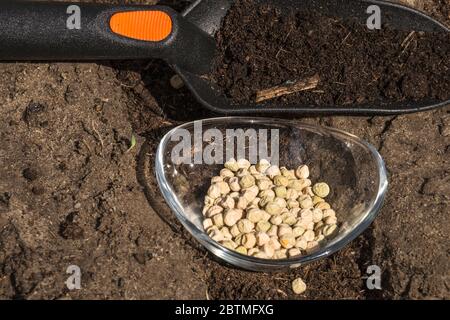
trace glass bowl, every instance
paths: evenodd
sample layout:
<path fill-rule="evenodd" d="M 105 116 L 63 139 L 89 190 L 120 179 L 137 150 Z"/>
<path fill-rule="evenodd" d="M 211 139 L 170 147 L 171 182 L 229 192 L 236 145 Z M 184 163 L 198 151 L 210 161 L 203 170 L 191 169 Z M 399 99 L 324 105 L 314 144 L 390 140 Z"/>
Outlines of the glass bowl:
<path fill-rule="evenodd" d="M 382 205 L 388 184 L 384 162 L 377 150 L 370 144 L 351 134 L 331 128 L 305 124 L 295 121 L 270 118 L 224 117 L 209 119 L 187 123 L 173 129 L 164 136 L 158 148 L 156 160 L 156 172 L 158 184 L 166 201 L 184 227 L 207 249 L 217 257 L 235 266 L 254 271 L 272 271 L 288 268 L 294 268 L 330 255 L 341 249 L 363 232 L 372 222 Z M 228 148 L 237 154 L 239 147 L 243 147 L 245 151 L 252 151 L 249 139 L 239 141 L 230 133 L 241 129 L 250 134 L 257 131 L 259 141 L 267 137 L 267 144 L 266 154 L 273 150 L 273 155 L 279 154 L 279 165 L 294 169 L 301 164 L 307 164 L 310 169 L 310 179 L 314 182 L 325 181 L 331 186 L 331 194 L 326 198 L 336 212 L 339 227 L 334 236 L 321 242 L 319 247 L 305 255 L 277 260 L 257 258 L 241 254 L 224 247 L 209 237 L 204 230 L 202 224 L 203 219 L 202 210 L 205 196 L 212 177 L 217 175 L 223 167 L 223 162 L 208 164 L 212 160 L 205 156 L 209 146 L 223 151 L 223 158 L 227 158 L 226 150 L 233 140 L 236 146 Z M 212 140 L 211 133 L 217 137 Z M 278 146 L 278 152 L 273 146 Z"/>

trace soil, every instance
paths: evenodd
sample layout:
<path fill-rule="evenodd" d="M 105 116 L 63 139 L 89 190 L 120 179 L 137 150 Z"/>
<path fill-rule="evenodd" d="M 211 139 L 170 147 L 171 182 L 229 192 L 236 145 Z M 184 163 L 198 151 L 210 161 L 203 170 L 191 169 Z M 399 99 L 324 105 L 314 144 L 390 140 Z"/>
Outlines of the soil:
<path fill-rule="evenodd" d="M 201 247 L 178 223 L 159 192 L 153 170 L 155 150 L 163 134 L 177 124 L 214 115 L 202 109 L 186 88 L 175 90 L 168 85 L 173 73 L 163 62 L 153 60 L 141 62 L 87 63 L 0 63 L 0 205 L 0 298 L 5 299 L 245 299 L 333 299 L 338 298 L 373 299 L 382 298 L 405 299 L 449 299 L 449 278 L 448 221 L 450 217 L 450 106 L 424 113 L 389 117 L 327 117 L 298 119 L 305 122 L 331 126 L 361 136 L 376 146 L 384 158 L 389 172 L 389 192 L 383 208 L 371 227 L 343 250 L 331 257 L 297 269 L 273 274 L 242 271 L 219 262 Z M 420 7 L 449 25 L 448 2 L 417 1 Z M 371 291 L 366 288 L 367 266 L 379 265 L 382 272 L 382 290 Z M 70 265 L 79 265 L 82 275 L 81 290 L 68 291 L 65 282 L 69 275 L 65 272 Z M 298 296 L 291 291 L 291 281 L 298 276 L 303 277 L 308 286 L 306 293 Z M 166 2 L 181 10 L 186 2 Z M 129 150 L 133 134 L 137 139 L 137 145 Z"/>
<path fill-rule="evenodd" d="M 341 106 L 363 104 L 371 102 L 382 103 L 404 101 L 417 101 L 429 98 L 439 101 L 444 101 L 450 99 L 450 35 L 446 33 L 412 33 L 405 31 L 398 31 L 385 26 L 380 30 L 370 30 L 359 22 L 326 16 L 318 12 L 292 12 L 288 15 L 272 5 L 257 5 L 254 0 L 240 0 L 230 9 L 216 37 L 219 48 L 214 64 L 212 79 L 221 91 L 236 104 L 254 104 L 256 94 L 260 91 L 311 77 L 317 74 L 320 79 L 318 86 L 310 90 L 288 94 L 269 102 L 305 105 Z"/>

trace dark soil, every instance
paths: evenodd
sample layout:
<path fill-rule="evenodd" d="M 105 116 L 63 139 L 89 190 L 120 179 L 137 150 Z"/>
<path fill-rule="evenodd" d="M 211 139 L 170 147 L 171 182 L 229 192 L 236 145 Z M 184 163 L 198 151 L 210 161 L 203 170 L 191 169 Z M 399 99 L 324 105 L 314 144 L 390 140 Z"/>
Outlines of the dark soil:
<path fill-rule="evenodd" d="M 224 93 L 236 104 L 254 103 L 256 92 L 310 77 L 316 74 L 320 76 L 320 83 L 315 89 L 287 95 L 276 99 L 275 102 L 302 105 L 344 106 L 376 102 L 381 103 L 403 101 L 417 101 L 427 98 L 442 101 L 450 99 L 450 34 L 446 33 L 431 34 L 402 32 L 383 26 L 381 30 L 370 31 L 366 26 L 353 21 L 345 21 L 338 18 L 325 16 L 317 12 L 292 12 L 288 15 L 269 5 L 256 5 L 253 0 L 239 0 L 229 11 L 216 38 L 219 48 L 219 52 L 216 57 L 212 79 Z"/>
<path fill-rule="evenodd" d="M 242 271 L 220 263 L 196 242 L 179 224 L 158 190 L 154 173 L 155 152 L 162 135 L 175 125 L 213 115 L 204 110 L 186 89 L 176 90 L 168 85 L 173 72 L 163 62 L 153 61 L 119 63 L 1 63 L 0 69 L 0 299 L 240 299 L 244 298 L 283 299 L 387 298 L 400 299 L 450 299 L 448 271 L 450 267 L 448 222 L 450 218 L 450 107 L 423 113 L 389 117 L 324 117 L 298 120 L 308 123 L 326 125 L 351 132 L 374 144 L 385 159 L 389 174 L 390 186 L 384 206 L 372 226 L 343 250 L 326 259 L 292 270 L 271 274 Z M 367 266 L 378 264 L 382 271 L 382 290 L 369 291 L 365 284 Z M 445 23 L 450 23 L 446 15 L 448 1 L 415 1 Z M 68 277 L 66 270 L 71 265 L 79 265 L 82 273 L 81 290 L 69 291 L 65 284 Z M 292 279 L 301 276 L 309 287 L 304 295 L 294 295 L 290 287 Z M 164 1 L 181 9 L 184 1 Z M 129 151 L 132 135 L 137 137 L 138 144 Z M 142 0 L 129 2 L 150 4 L 155 2 Z"/>

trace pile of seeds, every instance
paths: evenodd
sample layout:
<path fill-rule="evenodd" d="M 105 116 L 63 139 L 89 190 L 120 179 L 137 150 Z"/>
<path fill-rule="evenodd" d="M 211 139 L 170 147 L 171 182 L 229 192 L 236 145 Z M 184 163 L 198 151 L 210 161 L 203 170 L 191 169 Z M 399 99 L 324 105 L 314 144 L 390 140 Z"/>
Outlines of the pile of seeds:
<path fill-rule="evenodd" d="M 219 176 L 213 177 L 205 199 L 203 213 L 204 217 L 203 226 L 209 236 L 226 247 L 243 254 L 260 258 L 273 259 L 281 259 L 309 253 L 318 247 L 320 242 L 332 235 L 337 229 L 337 222 L 336 213 L 325 200 L 330 192 L 329 186 L 323 182 L 313 184 L 309 178 L 309 167 L 301 164 L 296 170 L 290 170 L 284 167 L 273 166 L 266 160 L 261 160 L 257 165 L 251 165 L 249 161 L 244 159 L 237 160 L 232 159 L 226 163 Z"/>

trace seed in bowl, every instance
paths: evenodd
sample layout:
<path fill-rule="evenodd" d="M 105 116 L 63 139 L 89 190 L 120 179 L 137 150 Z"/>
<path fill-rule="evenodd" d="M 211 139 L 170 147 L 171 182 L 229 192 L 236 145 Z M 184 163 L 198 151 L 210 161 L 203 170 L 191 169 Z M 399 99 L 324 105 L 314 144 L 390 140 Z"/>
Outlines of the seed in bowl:
<path fill-rule="evenodd" d="M 330 186 L 324 182 L 312 183 L 310 175 L 310 171 L 307 165 L 300 165 L 297 169 L 280 168 L 266 160 L 262 160 L 257 164 L 253 166 L 245 159 L 236 160 L 232 159 L 226 163 L 218 176 L 212 178 L 204 203 L 203 213 L 204 217 L 203 226 L 209 236 L 223 246 L 244 255 L 267 259 L 284 259 L 311 253 L 326 239 L 334 235 L 338 228 L 336 213 L 325 199 L 330 193 Z"/>

